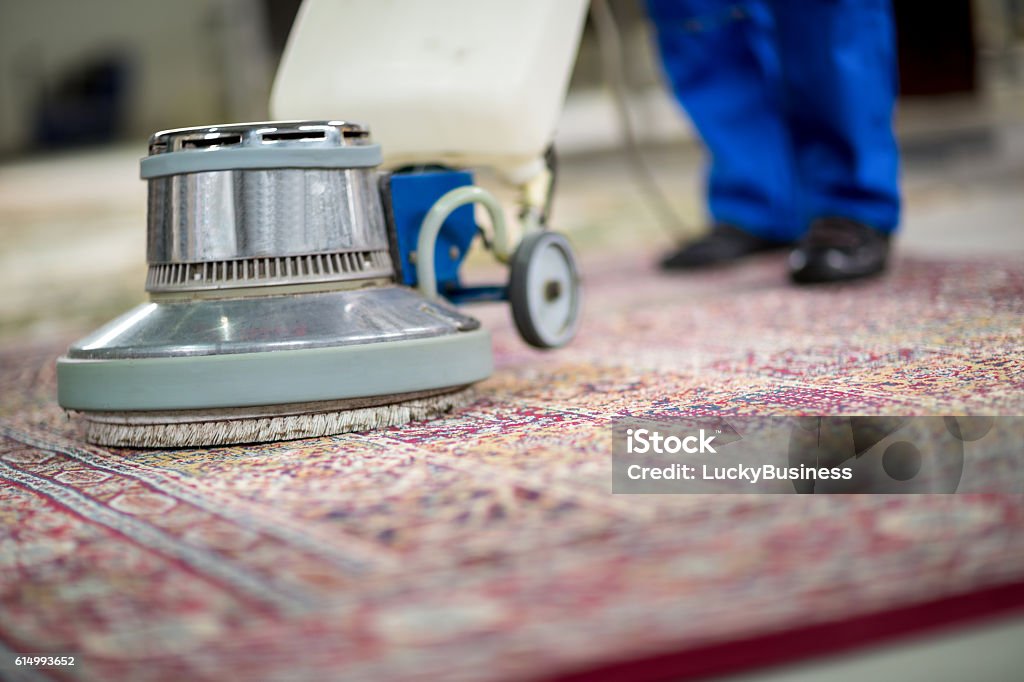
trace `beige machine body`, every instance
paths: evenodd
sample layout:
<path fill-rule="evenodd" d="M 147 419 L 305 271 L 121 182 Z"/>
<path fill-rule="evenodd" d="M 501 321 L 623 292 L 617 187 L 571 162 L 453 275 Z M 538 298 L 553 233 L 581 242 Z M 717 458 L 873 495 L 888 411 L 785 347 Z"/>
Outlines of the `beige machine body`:
<path fill-rule="evenodd" d="M 552 140 L 576 54 L 587 6 L 587 0 L 305 0 L 296 19 L 273 89 L 270 112 L 276 119 L 303 119 L 341 116 L 369 123 L 384 152 L 384 167 L 423 163 L 494 167 L 515 184 L 525 184 L 544 169 L 542 156 Z"/>

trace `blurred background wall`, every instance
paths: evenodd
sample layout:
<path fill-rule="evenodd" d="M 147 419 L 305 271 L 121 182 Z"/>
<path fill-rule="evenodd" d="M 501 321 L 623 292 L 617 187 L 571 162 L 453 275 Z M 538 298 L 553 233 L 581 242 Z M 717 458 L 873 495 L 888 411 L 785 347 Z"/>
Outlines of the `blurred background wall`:
<path fill-rule="evenodd" d="M 267 97 L 277 58 L 269 21 L 268 3 L 250 0 L 90 0 L 84 3 L 65 0 L 3 0 L 0 4 L 0 152 L 8 154 L 30 150 L 143 137 L 161 128 L 265 117 Z M 297 3 L 284 3 L 289 26 Z"/>
<path fill-rule="evenodd" d="M 89 0 L 3 0 L 0 4 L 0 156 L 20 155 L 37 150 L 125 140 L 137 141 L 162 128 L 267 118 L 266 103 L 273 75 L 299 0 Z M 896 0 L 895 9 L 900 37 L 901 78 L 904 95 L 915 97 L 976 97 L 1002 82 L 1020 83 L 1024 77 L 1024 0 L 949 0 L 938 4 Z M 621 25 L 635 117 L 648 140 L 682 139 L 692 135 L 673 102 L 661 89 L 641 0 L 613 0 L 612 7 Z M 604 88 L 597 42 L 589 25 L 581 49 L 558 142 L 564 151 L 610 147 L 619 140 L 613 110 Z"/>

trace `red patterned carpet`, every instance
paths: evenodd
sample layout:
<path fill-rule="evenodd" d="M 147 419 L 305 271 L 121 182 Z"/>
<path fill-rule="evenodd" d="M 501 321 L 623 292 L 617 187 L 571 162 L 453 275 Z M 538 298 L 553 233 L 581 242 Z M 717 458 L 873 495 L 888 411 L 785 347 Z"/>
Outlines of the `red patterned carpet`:
<path fill-rule="evenodd" d="M 1017 496 L 611 496 L 609 419 L 616 415 L 861 414 L 1024 414 L 1024 268 L 1020 263 L 904 261 L 884 280 L 860 286 L 797 290 L 785 285 L 777 258 L 705 276 L 667 277 L 651 272 L 644 257 L 587 263 L 587 315 L 577 344 L 548 355 L 527 349 L 511 331 L 504 307 L 478 311 L 495 336 L 498 370 L 468 410 L 446 419 L 373 433 L 255 446 L 173 451 L 120 451 L 86 446 L 54 403 L 53 359 L 63 345 L 4 348 L 0 361 L 0 660 L 15 652 L 75 654 L 77 676 L 97 680 L 341 679 L 350 680 L 508 680 L 580 675 L 613 679 L 681 679 L 790 659 L 1024 606 L 1024 498 Z"/>

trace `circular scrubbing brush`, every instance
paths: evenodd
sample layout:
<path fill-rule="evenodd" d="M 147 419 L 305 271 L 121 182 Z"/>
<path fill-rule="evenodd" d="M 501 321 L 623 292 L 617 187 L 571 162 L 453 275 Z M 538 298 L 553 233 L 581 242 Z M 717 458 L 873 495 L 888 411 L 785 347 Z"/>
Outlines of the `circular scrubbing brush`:
<path fill-rule="evenodd" d="M 465 402 L 465 387 L 491 374 L 490 338 L 477 321 L 441 300 L 428 300 L 414 290 L 396 284 L 388 235 L 374 171 L 382 155 L 361 125 L 333 121 L 262 123 L 173 130 L 154 135 L 141 174 L 149 182 L 147 302 L 72 345 L 58 363 L 58 400 L 64 408 L 82 413 L 87 425 L 87 439 L 100 444 L 147 447 L 185 447 L 286 439 L 372 429 L 443 414 Z"/>
<path fill-rule="evenodd" d="M 397 426 L 413 420 L 431 419 L 469 404 L 473 393 L 470 388 L 441 393 L 426 392 L 366 399 L 304 403 L 257 408 L 226 408 L 207 411 L 125 412 L 93 412 L 84 414 L 87 440 L 99 444 L 126 447 L 192 447 L 288 440 Z"/>

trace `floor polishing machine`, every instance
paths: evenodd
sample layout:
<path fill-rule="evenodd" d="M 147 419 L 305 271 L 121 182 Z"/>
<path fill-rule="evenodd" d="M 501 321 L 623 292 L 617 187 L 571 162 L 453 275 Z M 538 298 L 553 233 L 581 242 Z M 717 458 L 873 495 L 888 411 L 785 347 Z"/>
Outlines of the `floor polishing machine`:
<path fill-rule="evenodd" d="M 541 0 L 494 5 L 457 0 L 434 3 L 308 0 L 302 6 L 277 78 L 270 108 L 282 121 L 183 128 L 154 134 L 140 172 L 148 184 L 148 301 L 73 344 L 57 364 L 59 404 L 82 417 L 89 442 L 125 447 L 188 447 L 279 440 L 373 429 L 440 415 L 467 402 L 467 388 L 492 373 L 491 339 L 480 323 L 455 305 L 507 299 L 521 337 L 537 348 L 558 348 L 573 339 L 580 312 L 579 273 L 568 241 L 545 225 L 554 175 L 547 155 L 586 7 L 582 0 L 551 3 Z M 466 287 L 458 274 L 476 237 L 510 270 L 507 283 Z M 465 168 L 487 164 L 520 188 L 521 229 L 509 230 L 501 204 Z M 315 117 L 312 112 L 346 110 L 378 127 Z M 394 46 L 370 60 L 353 58 L 384 34 Z M 519 31 L 503 41 L 494 39 L 511 28 Z"/>

